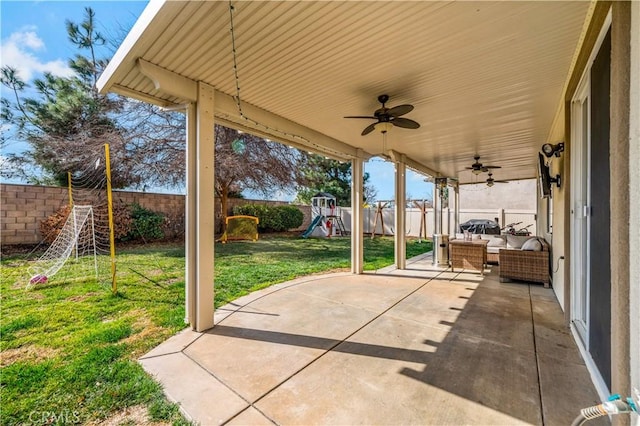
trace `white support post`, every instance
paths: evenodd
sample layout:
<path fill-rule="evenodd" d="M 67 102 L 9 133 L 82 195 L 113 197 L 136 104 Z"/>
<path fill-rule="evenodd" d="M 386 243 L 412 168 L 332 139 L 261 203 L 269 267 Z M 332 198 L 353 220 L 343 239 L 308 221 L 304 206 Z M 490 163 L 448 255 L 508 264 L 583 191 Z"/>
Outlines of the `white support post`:
<path fill-rule="evenodd" d="M 195 330 L 195 311 L 197 272 L 197 248 L 196 244 L 197 236 L 196 218 L 197 208 L 197 152 L 196 148 L 197 134 L 197 110 L 195 102 L 187 106 L 186 117 L 186 186 L 185 209 L 185 312 L 185 322 L 191 325 Z"/>
<path fill-rule="evenodd" d="M 454 234 L 459 232 L 459 223 L 460 209 L 459 184 L 456 182 L 453 187 L 454 187 L 455 208 L 454 215 L 454 230 L 453 234 Z"/>
<path fill-rule="evenodd" d="M 191 297 L 195 306 L 191 315 L 192 319 L 191 324 L 194 331 L 204 331 L 214 326 L 214 235 L 215 228 L 214 169 L 214 148 L 215 144 L 214 129 L 214 88 L 198 81 L 198 89 L 196 113 L 196 164 L 195 201 L 196 205 L 195 230 L 195 245 L 196 269 L 195 290 Z"/>
<path fill-rule="evenodd" d="M 440 221 L 440 215 L 439 215 L 441 199 L 440 198 L 440 193 L 437 185 L 434 182 L 433 201 L 434 223 L 433 234 L 441 234 Z"/>
<path fill-rule="evenodd" d="M 405 236 L 406 220 L 406 166 L 404 153 L 396 162 L 395 167 L 396 171 L 395 176 L 395 199 L 396 203 L 394 240 L 395 264 L 397 269 L 406 269 L 406 240 Z"/>
<path fill-rule="evenodd" d="M 364 245 L 363 212 L 363 160 L 358 156 L 352 160 L 351 204 L 352 208 L 351 221 L 351 271 L 355 274 L 363 274 Z"/>

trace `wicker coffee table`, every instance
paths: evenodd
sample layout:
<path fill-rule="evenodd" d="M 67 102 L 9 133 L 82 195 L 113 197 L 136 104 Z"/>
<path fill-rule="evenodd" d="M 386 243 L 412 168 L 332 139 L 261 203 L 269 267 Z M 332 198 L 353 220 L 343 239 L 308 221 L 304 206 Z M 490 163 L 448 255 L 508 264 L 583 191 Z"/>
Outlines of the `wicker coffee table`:
<path fill-rule="evenodd" d="M 470 241 L 460 240 L 451 240 L 449 243 L 451 267 L 453 272 L 455 268 L 468 269 L 474 269 L 479 271 L 482 276 L 487 262 L 487 251 L 486 249 L 488 242 L 487 240 L 474 240 Z"/>

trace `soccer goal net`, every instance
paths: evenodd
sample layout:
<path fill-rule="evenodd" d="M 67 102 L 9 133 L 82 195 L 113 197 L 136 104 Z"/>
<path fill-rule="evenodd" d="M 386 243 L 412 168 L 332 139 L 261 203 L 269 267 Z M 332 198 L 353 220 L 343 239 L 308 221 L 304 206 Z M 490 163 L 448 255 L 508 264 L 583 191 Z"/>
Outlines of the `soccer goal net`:
<path fill-rule="evenodd" d="M 242 215 L 237 215 L 235 216 L 228 216 L 225 221 L 226 226 L 225 231 L 221 238 L 221 242 L 225 243 L 230 240 L 249 240 L 256 241 L 258 238 L 258 233 L 257 228 L 259 221 L 258 217 Z"/>
<path fill-rule="evenodd" d="M 27 285 L 28 289 L 38 284 L 43 284 L 49 281 L 70 259 L 78 263 L 84 263 L 94 270 L 96 275 L 98 271 L 96 247 L 96 238 L 92 206 L 86 206 L 74 205 L 69 214 L 62 228 L 53 242 L 41 257 L 34 261 L 29 270 L 30 279 Z"/>

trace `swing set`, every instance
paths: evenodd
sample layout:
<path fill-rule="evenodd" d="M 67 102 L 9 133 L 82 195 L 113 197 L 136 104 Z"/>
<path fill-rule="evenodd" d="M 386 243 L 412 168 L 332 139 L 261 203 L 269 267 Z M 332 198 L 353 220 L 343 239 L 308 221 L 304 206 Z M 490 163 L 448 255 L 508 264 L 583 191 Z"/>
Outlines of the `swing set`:
<path fill-rule="evenodd" d="M 384 235 L 385 230 L 384 219 L 384 208 L 391 208 L 395 207 L 395 200 L 387 200 L 385 201 L 377 201 L 373 226 L 371 233 L 371 239 L 375 238 L 378 221 L 381 225 L 381 235 Z M 422 242 L 422 238 L 427 239 L 427 234 L 426 219 L 428 204 L 427 200 L 407 200 L 407 205 L 412 205 L 420 211 L 420 227 L 418 235 L 419 242 Z M 406 232 L 407 236 L 411 231 L 410 226 Z M 395 229 L 390 228 L 393 235 Z"/>

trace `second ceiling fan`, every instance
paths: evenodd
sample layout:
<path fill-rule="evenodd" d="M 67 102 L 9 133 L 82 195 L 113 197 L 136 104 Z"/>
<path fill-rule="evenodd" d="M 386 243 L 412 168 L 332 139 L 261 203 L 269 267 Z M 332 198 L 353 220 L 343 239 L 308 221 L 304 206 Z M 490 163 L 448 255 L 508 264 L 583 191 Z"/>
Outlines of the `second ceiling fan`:
<path fill-rule="evenodd" d="M 501 166 L 485 165 L 479 162 L 480 157 L 481 156 L 477 155 L 473 157 L 475 161 L 471 166 L 472 167 L 466 167 L 466 169 L 473 171 L 471 172 L 477 175 L 484 172 L 488 172 L 490 168 L 491 169 L 496 169 L 501 168 Z"/>
<path fill-rule="evenodd" d="M 490 187 L 494 186 L 495 183 L 507 183 L 510 181 L 504 180 L 497 180 L 493 178 L 493 176 L 491 172 L 489 172 L 488 175 L 488 177 L 486 181 L 487 186 Z"/>
<path fill-rule="evenodd" d="M 420 124 L 415 121 L 401 116 L 410 112 L 414 109 L 413 105 L 406 104 L 397 106 L 392 108 L 388 108 L 384 105 L 389 101 L 389 96 L 385 94 L 378 96 L 378 101 L 382 104 L 381 108 L 374 111 L 373 116 L 346 116 L 343 118 L 372 119 L 378 120 L 375 123 L 371 124 L 364 129 L 361 134 L 363 136 L 370 133 L 380 125 L 382 133 L 386 133 L 392 126 L 411 129 L 416 129 L 420 127 Z"/>

